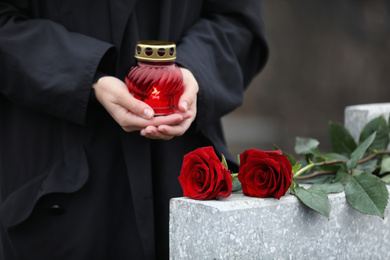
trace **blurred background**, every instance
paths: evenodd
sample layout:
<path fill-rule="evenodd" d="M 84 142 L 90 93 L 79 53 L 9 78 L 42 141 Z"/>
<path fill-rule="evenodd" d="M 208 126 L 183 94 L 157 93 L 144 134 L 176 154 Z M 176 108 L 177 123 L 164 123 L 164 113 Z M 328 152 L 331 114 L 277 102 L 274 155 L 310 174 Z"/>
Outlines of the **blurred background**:
<path fill-rule="evenodd" d="M 270 56 L 266 67 L 253 81 L 245 94 L 244 105 L 223 119 L 226 137 L 230 151 L 236 155 L 249 148 L 272 150 L 274 144 L 284 151 L 293 154 L 296 136 L 316 138 L 320 143 L 320 151 L 330 151 L 330 142 L 328 136 L 328 122 L 344 123 L 344 110 L 346 106 L 360 104 L 390 102 L 390 0 L 330 0 L 324 1 L 302 0 L 264 0 L 264 18 L 266 34 L 270 49 Z"/>

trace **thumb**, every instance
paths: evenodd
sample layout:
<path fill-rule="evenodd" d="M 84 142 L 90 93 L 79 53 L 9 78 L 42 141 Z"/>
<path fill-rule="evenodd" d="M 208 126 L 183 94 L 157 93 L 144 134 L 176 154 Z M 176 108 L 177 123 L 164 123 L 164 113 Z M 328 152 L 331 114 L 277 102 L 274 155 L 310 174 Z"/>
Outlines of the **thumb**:
<path fill-rule="evenodd" d="M 114 77 L 102 77 L 97 83 L 99 84 L 94 84 L 95 92 L 99 100 L 103 105 L 109 103 L 113 103 L 127 109 L 132 113 L 138 116 L 146 119 L 150 119 L 154 116 L 154 112 L 152 108 L 144 102 L 137 99 L 129 92 L 127 87 L 124 82 Z"/>
<path fill-rule="evenodd" d="M 149 105 L 144 102 L 139 100 L 134 97 L 129 92 L 129 95 L 123 96 L 122 105 L 125 107 L 134 114 L 140 117 L 147 119 L 151 119 L 154 115 L 154 111 Z"/>

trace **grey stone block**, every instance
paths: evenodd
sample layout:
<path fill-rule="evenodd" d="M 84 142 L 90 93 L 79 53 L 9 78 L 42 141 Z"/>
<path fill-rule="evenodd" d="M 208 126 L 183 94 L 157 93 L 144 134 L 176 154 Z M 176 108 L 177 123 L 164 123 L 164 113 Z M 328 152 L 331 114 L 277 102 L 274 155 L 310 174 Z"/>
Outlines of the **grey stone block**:
<path fill-rule="evenodd" d="M 229 197 L 218 201 L 199 201 L 186 198 L 173 198 L 170 203 L 170 259 L 243 259 L 247 260 L 256 259 L 390 259 L 390 232 L 389 207 L 387 207 L 384 218 L 362 214 L 351 207 L 346 200 L 344 193 L 330 194 L 329 198 L 331 202 L 332 209 L 329 220 L 320 214 L 308 209 L 294 196 L 288 194 L 279 200 L 272 198 L 254 198 L 245 196 L 239 192 L 233 194 Z"/>
<path fill-rule="evenodd" d="M 390 259 L 390 235 L 389 206 L 387 207 L 384 218 L 362 214 L 351 207 L 346 200 L 344 193 L 333 194 L 329 195 L 332 208 L 329 220 L 315 211 L 309 209 L 302 205 L 296 197 L 288 194 L 279 200 L 272 198 L 261 199 L 244 196 L 240 191 L 224 199 L 208 201 L 199 201 L 186 198 L 173 198 L 170 203 L 170 260 L 189 259 L 328 259 Z M 383 115 L 387 121 L 390 113 L 390 103 L 349 106 L 345 110 L 345 126 L 357 142 L 359 135 L 365 125 L 374 118 Z"/>
<path fill-rule="evenodd" d="M 358 141 L 360 132 L 361 132 L 366 124 L 373 119 L 382 115 L 385 117 L 386 121 L 388 121 L 390 112 L 390 103 L 375 103 L 371 104 L 368 104 L 349 106 L 345 108 L 344 117 L 344 124 L 356 141 Z"/>

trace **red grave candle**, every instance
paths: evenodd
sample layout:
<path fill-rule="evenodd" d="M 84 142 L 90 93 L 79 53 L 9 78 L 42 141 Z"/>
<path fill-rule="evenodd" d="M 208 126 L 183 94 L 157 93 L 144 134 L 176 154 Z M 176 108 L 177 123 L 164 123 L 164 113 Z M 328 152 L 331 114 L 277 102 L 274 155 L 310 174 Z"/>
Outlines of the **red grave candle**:
<path fill-rule="evenodd" d="M 175 63 L 176 55 L 176 46 L 173 42 L 159 41 L 140 41 L 136 43 L 135 56 L 137 60 L 137 64 L 131 67 L 126 76 L 125 81 L 130 93 L 136 98 L 150 105 L 154 110 L 155 116 L 172 114 L 177 107 L 178 101 L 183 91 L 182 82 L 182 74 L 179 68 Z"/>

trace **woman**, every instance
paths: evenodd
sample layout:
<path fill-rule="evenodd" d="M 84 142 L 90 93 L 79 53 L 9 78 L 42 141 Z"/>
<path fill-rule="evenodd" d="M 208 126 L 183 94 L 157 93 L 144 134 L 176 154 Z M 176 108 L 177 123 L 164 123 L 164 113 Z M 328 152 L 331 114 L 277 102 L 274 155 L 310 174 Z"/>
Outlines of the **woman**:
<path fill-rule="evenodd" d="M 183 155 L 201 146 L 212 145 L 217 152 L 231 159 L 224 142 L 220 118 L 240 105 L 245 88 L 263 66 L 267 57 L 267 49 L 263 34 L 261 1 L 245 0 L 226 1 L 222 0 L 142 0 L 93 1 L 89 0 L 12 0 L 0 2 L 0 235 L 0 259 L 168 259 L 168 234 L 169 198 L 183 195 L 178 180 Z M 183 73 L 184 91 L 179 103 L 179 112 L 163 117 L 154 117 L 153 112 L 148 105 L 131 97 L 123 82 L 127 70 L 134 61 L 133 50 L 138 40 L 165 40 L 177 43 L 177 61 Z"/>

